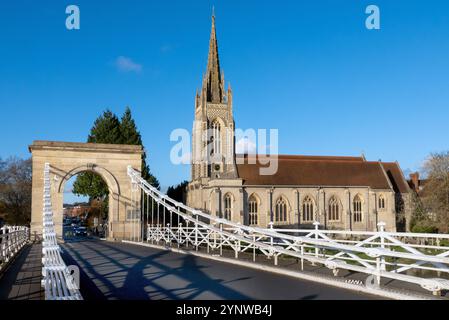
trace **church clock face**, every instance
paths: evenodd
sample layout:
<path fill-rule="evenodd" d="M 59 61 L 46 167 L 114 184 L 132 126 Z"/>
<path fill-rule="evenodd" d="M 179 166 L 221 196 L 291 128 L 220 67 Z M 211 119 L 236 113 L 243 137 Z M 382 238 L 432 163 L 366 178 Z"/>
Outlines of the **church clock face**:
<path fill-rule="evenodd" d="M 220 165 L 216 164 L 214 167 L 215 171 L 219 171 L 220 169 Z"/>

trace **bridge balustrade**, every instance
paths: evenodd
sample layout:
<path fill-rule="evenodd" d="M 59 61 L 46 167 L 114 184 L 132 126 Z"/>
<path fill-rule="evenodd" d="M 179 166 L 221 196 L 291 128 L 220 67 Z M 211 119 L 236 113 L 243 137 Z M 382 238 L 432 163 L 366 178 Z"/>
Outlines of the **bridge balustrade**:
<path fill-rule="evenodd" d="M 43 266 L 42 271 L 43 278 L 42 285 L 45 289 L 45 300 L 82 300 L 78 285 L 61 256 L 61 251 L 56 234 L 53 216 L 53 211 L 51 199 L 50 165 L 46 162 L 44 170 L 44 185 L 43 208 L 43 221 L 42 262 Z"/>
<path fill-rule="evenodd" d="M 407 233 L 398 233 L 386 232 L 384 223 L 379 223 L 377 232 L 325 230 L 319 229 L 320 223 L 314 222 L 315 229 L 276 229 L 272 223 L 266 228 L 246 226 L 191 208 L 168 197 L 141 178 L 140 173 L 128 166 L 128 172 L 134 192 L 141 192 L 141 206 L 135 209 L 139 216 L 138 226 L 145 226 L 133 232 L 129 239 L 133 242 L 149 242 L 198 250 L 202 248 L 209 253 L 218 251 L 221 256 L 224 249 L 233 251 L 235 258 L 239 258 L 239 254 L 251 252 L 255 263 L 257 254 L 272 259 L 277 266 L 280 257 L 292 257 L 300 261 L 300 267 L 303 271 L 305 262 L 315 265 L 322 265 L 333 271 L 334 276 L 338 276 L 339 270 L 346 270 L 366 274 L 374 277 L 376 284 L 380 288 L 382 277 L 415 284 L 439 296 L 443 290 L 449 290 L 449 235 L 441 234 Z"/>
<path fill-rule="evenodd" d="M 11 261 L 29 240 L 29 228 L 22 226 L 5 226 L 0 229 L 0 271 Z"/>

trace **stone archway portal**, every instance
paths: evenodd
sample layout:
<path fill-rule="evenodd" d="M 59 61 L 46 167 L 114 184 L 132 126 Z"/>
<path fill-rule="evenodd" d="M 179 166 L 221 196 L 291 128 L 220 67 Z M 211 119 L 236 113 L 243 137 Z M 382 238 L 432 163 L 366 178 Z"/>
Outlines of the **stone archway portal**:
<path fill-rule="evenodd" d="M 141 199 L 136 199 L 136 195 L 131 196 L 131 183 L 127 173 L 128 164 L 140 172 L 143 152 L 142 146 L 106 144 L 80 143 L 45 141 L 35 141 L 29 147 L 32 157 L 32 203 L 31 232 L 38 235 L 42 234 L 43 194 L 43 175 L 45 162 L 50 164 L 51 190 L 54 213 L 55 226 L 58 237 L 62 237 L 63 207 L 64 184 L 72 177 L 77 174 L 88 171 L 98 174 L 106 183 L 109 189 L 108 240 L 116 240 L 127 239 L 135 226 L 135 222 L 128 218 Z"/>

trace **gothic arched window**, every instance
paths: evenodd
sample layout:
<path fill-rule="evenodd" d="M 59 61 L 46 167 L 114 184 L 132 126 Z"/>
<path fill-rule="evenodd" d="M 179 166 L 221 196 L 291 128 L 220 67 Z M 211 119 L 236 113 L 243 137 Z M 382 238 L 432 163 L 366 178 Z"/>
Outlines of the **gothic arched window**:
<path fill-rule="evenodd" d="M 223 218 L 227 220 L 231 220 L 232 218 L 232 197 L 230 194 L 226 194 L 224 200 L 224 216 Z"/>
<path fill-rule="evenodd" d="M 353 201 L 353 216 L 354 222 L 362 222 L 363 215 L 362 212 L 362 201 L 359 195 L 356 195 L 356 196 Z"/>
<path fill-rule="evenodd" d="M 329 201 L 328 208 L 328 220 L 331 221 L 336 221 L 340 220 L 340 204 L 337 198 L 336 197 L 332 197 Z"/>
<path fill-rule="evenodd" d="M 249 225 L 258 225 L 258 203 L 257 198 L 253 195 L 251 195 L 248 202 L 249 221 Z"/>
<path fill-rule="evenodd" d="M 276 201 L 275 216 L 275 222 L 287 222 L 287 204 L 284 198 L 282 196 Z"/>
<path fill-rule="evenodd" d="M 312 199 L 308 196 L 306 196 L 303 201 L 302 221 L 305 222 L 311 222 L 313 221 L 314 209 L 314 205 Z"/>
<path fill-rule="evenodd" d="M 378 202 L 379 202 L 378 206 L 380 210 L 384 210 L 386 208 L 386 204 L 385 197 L 382 195 L 380 195 L 379 198 Z"/>
<path fill-rule="evenodd" d="M 212 150 L 211 154 L 214 155 L 219 155 L 222 153 L 221 148 L 221 126 L 219 121 L 215 119 L 212 123 L 211 127 L 212 133 L 211 131 L 212 137 Z"/>

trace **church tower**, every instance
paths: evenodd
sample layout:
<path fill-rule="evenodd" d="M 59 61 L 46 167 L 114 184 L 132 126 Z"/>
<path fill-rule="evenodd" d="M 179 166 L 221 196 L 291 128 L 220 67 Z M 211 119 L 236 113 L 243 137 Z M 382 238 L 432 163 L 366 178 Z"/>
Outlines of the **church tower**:
<path fill-rule="evenodd" d="M 218 50 L 218 45 L 215 26 L 215 16 L 213 13 L 206 73 L 203 76 L 203 81 L 201 91 L 196 93 L 195 100 L 195 117 L 192 136 L 192 181 L 196 180 L 200 180 L 204 183 L 212 179 L 230 179 L 237 178 L 235 158 L 234 121 L 232 107 L 232 91 L 229 85 L 225 91 L 224 73 L 221 71 Z"/>

